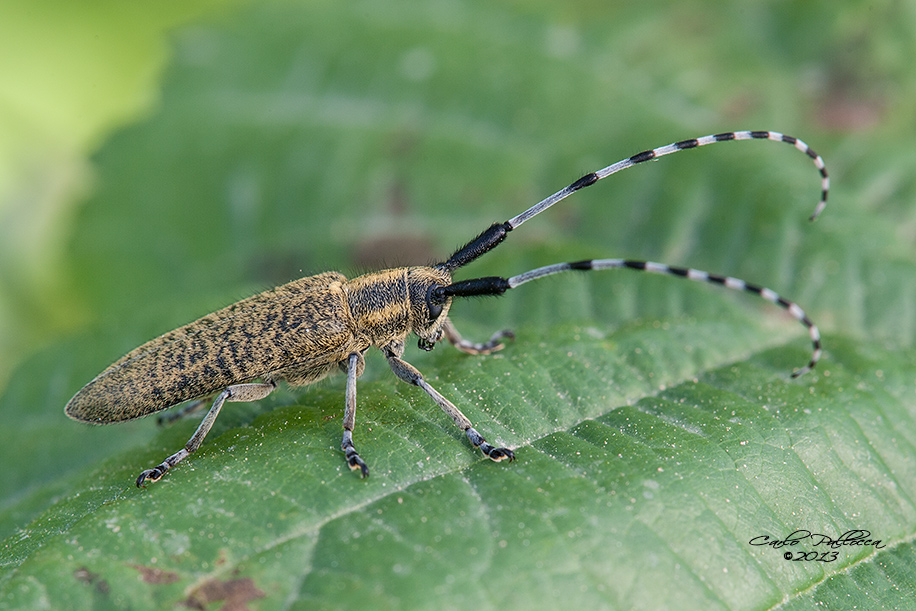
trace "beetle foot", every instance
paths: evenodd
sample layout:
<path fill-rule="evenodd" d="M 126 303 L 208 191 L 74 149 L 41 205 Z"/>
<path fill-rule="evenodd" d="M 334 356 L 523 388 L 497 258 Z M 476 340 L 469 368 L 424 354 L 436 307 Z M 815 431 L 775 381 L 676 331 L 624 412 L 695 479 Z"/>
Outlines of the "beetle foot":
<path fill-rule="evenodd" d="M 507 448 L 496 448 L 486 443 L 485 443 L 480 446 L 481 451 L 494 462 L 500 462 L 504 460 L 510 462 L 514 460 L 515 456 L 513 451 Z"/>

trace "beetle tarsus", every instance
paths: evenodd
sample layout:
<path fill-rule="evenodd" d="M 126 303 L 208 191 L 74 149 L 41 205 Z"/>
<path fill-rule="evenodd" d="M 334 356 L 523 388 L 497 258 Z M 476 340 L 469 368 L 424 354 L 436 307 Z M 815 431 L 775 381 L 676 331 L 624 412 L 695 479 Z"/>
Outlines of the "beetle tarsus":
<path fill-rule="evenodd" d="M 516 458 L 513 451 L 507 448 L 496 448 L 488 444 L 481 444 L 481 451 L 494 462 L 500 462 L 504 460 L 511 462 Z"/>
<path fill-rule="evenodd" d="M 139 488 L 145 488 L 145 481 L 156 482 L 164 475 L 165 471 L 161 466 L 152 469 L 144 470 L 138 477 L 136 481 L 136 486 Z"/>
<path fill-rule="evenodd" d="M 367 478 L 369 475 L 369 470 L 367 465 L 356 452 L 355 449 L 350 449 L 352 450 L 347 452 L 347 462 L 350 469 L 354 471 L 359 470 L 361 478 Z"/>

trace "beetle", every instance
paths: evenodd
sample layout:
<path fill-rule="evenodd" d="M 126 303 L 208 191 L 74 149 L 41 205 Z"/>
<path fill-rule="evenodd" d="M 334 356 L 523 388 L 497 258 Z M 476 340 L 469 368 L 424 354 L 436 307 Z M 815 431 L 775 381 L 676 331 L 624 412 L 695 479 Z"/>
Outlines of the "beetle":
<path fill-rule="evenodd" d="M 493 276 L 454 281 L 452 273 L 499 246 L 514 229 L 575 192 L 617 172 L 675 152 L 726 141 L 760 139 L 789 143 L 812 159 L 821 176 L 821 195 L 810 221 L 816 219 L 826 205 L 830 181 L 823 159 L 801 140 L 774 131 L 735 131 L 685 140 L 643 152 L 586 175 L 505 222 L 493 224 L 452 254 L 446 261 L 432 265 L 388 269 L 349 279 L 335 271 L 295 280 L 236 303 L 150 341 L 126 354 L 78 391 L 64 409 L 68 417 L 97 425 L 137 419 L 192 400 L 184 412 L 201 407 L 204 399 L 215 395 L 208 412 L 186 445 L 154 468 L 142 471 L 135 482 L 138 488 L 156 480 L 199 448 L 225 403 L 261 400 L 271 393 L 281 380 L 293 386 L 308 385 L 340 369 L 347 375 L 341 448 L 349 467 L 367 478 L 370 471 L 353 444 L 356 406 L 356 382 L 365 369 L 364 353 L 373 346 L 381 350 L 396 377 L 423 390 L 463 430 L 472 445 L 493 461 L 513 461 L 512 449 L 490 445 L 453 403 L 436 391 L 415 367 L 402 358 L 409 334 L 418 336 L 418 348 L 429 351 L 443 338 L 465 353 L 481 355 L 499 351 L 512 333 L 500 330 L 483 344 L 464 340 L 447 316 L 454 298 L 496 296 L 534 280 L 562 272 L 624 268 L 666 274 L 752 293 L 783 308 L 807 328 L 813 348 L 809 363 L 792 374 L 794 378 L 815 368 L 822 352 L 819 330 L 800 306 L 767 288 L 735 278 L 651 262 L 622 259 L 600 259 L 554 264 L 507 278 Z"/>

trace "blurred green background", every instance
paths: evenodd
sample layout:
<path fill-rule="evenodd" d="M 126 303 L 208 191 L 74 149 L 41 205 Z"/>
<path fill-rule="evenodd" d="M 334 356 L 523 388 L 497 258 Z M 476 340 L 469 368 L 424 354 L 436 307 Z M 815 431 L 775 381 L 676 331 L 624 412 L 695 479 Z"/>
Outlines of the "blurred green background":
<path fill-rule="evenodd" d="M 876 354 L 879 370 L 910 394 L 916 324 L 914 132 L 916 88 L 913 2 L 664 2 L 660 3 L 399 1 L 249 3 L 213 0 L 144 6 L 112 2 L 0 4 L 0 404 L 5 465 L 0 476 L 0 536 L 14 536 L 35 519 L 72 523 L 53 503 L 77 496 L 88 470 L 109 457 L 133 457 L 116 481 L 124 482 L 160 453 L 150 421 L 94 430 L 66 420 L 61 410 L 71 394 L 121 354 L 164 331 L 271 285 L 333 268 L 351 276 L 378 267 L 439 260 L 494 221 L 504 221 L 583 174 L 645 149 L 690 137 L 736 129 L 770 129 L 801 137 L 826 158 L 834 187 L 827 210 L 815 225 L 805 222 L 819 196 L 818 175 L 808 159 L 785 145 L 756 142 L 715 145 L 627 171 L 569 199 L 512 234 L 505 244 L 459 276 L 516 274 L 541 264 L 595 257 L 630 257 L 696 267 L 760 282 L 801 303 L 827 334 L 825 368 L 860 350 Z M 482 338 L 507 325 L 523 331 L 513 350 L 549 353 L 549 337 L 573 337 L 578 324 L 602 334 L 656 322 L 688 325 L 686 357 L 677 332 L 659 340 L 662 351 L 679 352 L 676 370 L 654 372 L 655 362 L 636 365 L 636 374 L 676 384 L 779 345 L 772 376 L 805 363 L 807 346 L 801 328 L 755 300 L 668 279 L 612 272 L 543 282 L 500 300 L 463 303 L 453 314 L 464 335 Z M 432 356 L 408 352 L 411 361 L 459 386 L 481 366 L 472 383 L 488 392 L 487 363 L 448 378 L 457 356 L 440 347 Z M 245 426 L 272 406 L 289 406 L 300 393 L 283 391 L 260 406 L 234 409 L 222 431 Z M 366 371 L 372 393 L 403 393 L 379 358 Z M 340 380 L 300 400 L 340 407 Z M 337 445 L 339 414 L 327 407 L 334 420 L 315 432 L 320 448 Z M 557 422 L 557 431 L 595 415 L 570 409 Z M 572 388 L 610 385 L 599 371 L 596 378 L 572 378 Z M 554 430 L 522 429 L 514 441 L 523 445 Z M 788 579 L 779 593 L 799 592 L 809 581 Z M 134 492 L 126 488 L 93 501 L 104 504 Z M 165 434 L 170 445 L 182 444 L 188 429 Z M 851 370 L 846 388 L 874 375 Z M 626 342 L 617 335 L 606 343 L 613 354 Z M 724 606 L 767 606 L 764 598 Z M 18 550 L 11 568 L 32 553 Z M 450 453 L 467 451 L 459 437 Z M 914 532 L 907 517 L 899 536 Z M 535 374 L 529 394 L 544 383 Z"/>

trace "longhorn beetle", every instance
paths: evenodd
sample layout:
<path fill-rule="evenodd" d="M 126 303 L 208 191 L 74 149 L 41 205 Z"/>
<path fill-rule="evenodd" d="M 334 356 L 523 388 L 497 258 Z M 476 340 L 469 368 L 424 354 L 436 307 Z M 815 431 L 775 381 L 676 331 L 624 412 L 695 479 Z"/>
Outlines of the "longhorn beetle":
<path fill-rule="evenodd" d="M 549 265 L 511 277 L 483 277 L 453 282 L 452 273 L 497 247 L 511 231 L 575 192 L 628 167 L 683 150 L 731 140 L 763 139 L 789 143 L 812 159 L 821 176 L 821 197 L 809 220 L 814 220 L 825 207 L 830 182 L 823 159 L 800 139 L 770 131 L 736 131 L 681 141 L 638 154 L 584 176 L 504 223 L 495 223 L 452 254 L 446 261 L 430 266 L 404 267 L 369 273 L 350 280 L 335 271 L 296 280 L 234 304 L 167 333 L 131 351 L 82 388 L 66 405 L 66 414 L 73 419 L 96 424 L 114 423 L 139 418 L 191 400 L 184 412 L 198 408 L 213 394 L 212 406 L 186 445 L 154 468 L 142 471 L 136 481 L 138 488 L 160 479 L 166 472 L 199 448 L 225 402 L 258 401 L 271 393 L 281 379 L 294 386 L 311 384 L 339 368 L 347 375 L 341 449 L 350 468 L 368 477 L 369 469 L 352 442 L 356 405 L 356 382 L 365 369 L 364 354 L 371 345 L 380 348 L 397 378 L 421 388 L 464 431 L 471 443 L 493 461 L 514 460 L 512 449 L 491 446 L 455 405 L 433 388 L 416 368 L 402 359 L 408 334 L 417 334 L 419 348 L 429 351 L 444 337 L 461 352 L 480 355 L 503 349 L 502 339 L 513 337 L 509 331 L 496 332 L 487 342 L 475 343 L 464 340 L 447 317 L 453 298 L 500 295 L 525 283 L 560 272 L 624 268 L 678 276 L 755 294 L 781 307 L 806 327 L 814 348 L 809 363 L 792 374 L 794 378 L 813 369 L 821 356 L 820 331 L 799 306 L 769 289 L 735 278 L 651 262 L 617 259 L 599 259 Z"/>

